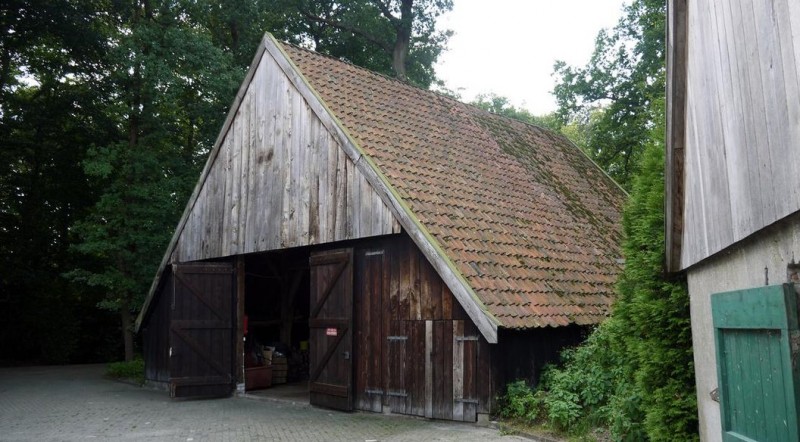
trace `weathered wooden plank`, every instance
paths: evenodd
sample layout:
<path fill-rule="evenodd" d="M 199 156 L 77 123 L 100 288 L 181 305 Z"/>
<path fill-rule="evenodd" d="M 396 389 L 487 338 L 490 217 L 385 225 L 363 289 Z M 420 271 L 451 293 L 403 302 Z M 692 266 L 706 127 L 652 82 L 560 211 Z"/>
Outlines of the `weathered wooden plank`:
<path fill-rule="evenodd" d="M 323 243 L 333 241 L 336 233 L 337 180 L 336 179 L 338 167 L 338 156 L 339 150 L 337 145 L 331 138 L 327 132 L 321 132 L 321 137 L 324 148 L 322 152 L 322 161 L 320 167 L 321 178 L 320 193 L 320 221 L 321 225 L 320 229 L 321 235 L 320 242 Z"/>
<path fill-rule="evenodd" d="M 433 402 L 433 417 L 439 419 L 451 420 L 453 417 L 453 326 L 451 321 L 433 321 L 434 330 L 433 343 L 433 383 L 434 387 Z"/>
<path fill-rule="evenodd" d="M 453 296 L 449 289 L 445 284 L 441 284 L 441 292 L 440 297 L 441 301 L 441 319 L 462 319 L 464 318 L 455 318 L 453 314 Z"/>
<path fill-rule="evenodd" d="M 236 326 L 235 357 L 236 359 L 235 372 L 237 383 L 244 384 L 245 380 L 244 347 L 244 328 L 246 286 L 245 281 L 245 261 L 244 256 L 238 256 L 236 262 Z"/>
<path fill-rule="evenodd" d="M 441 297 L 442 293 L 441 286 L 441 280 L 438 275 L 426 259 L 421 257 L 419 266 L 420 272 L 420 305 L 421 317 L 424 319 L 442 319 L 442 306 Z"/>
<path fill-rule="evenodd" d="M 358 221 L 358 237 L 362 237 L 374 235 L 372 228 L 372 219 L 375 212 L 379 211 L 379 208 L 372 208 L 373 196 L 373 192 L 370 191 L 370 186 L 362 174 L 356 172 L 355 176 L 356 182 L 355 186 L 358 190 L 357 198 L 354 202 L 355 206 L 355 211 L 354 216 Z M 378 201 L 381 206 L 383 204 Z"/>
<path fill-rule="evenodd" d="M 246 245 L 248 240 L 247 235 L 247 227 L 250 193 L 250 185 L 252 178 L 251 166 L 250 159 L 255 150 L 255 131 L 254 129 L 256 117 L 255 112 L 255 93 L 256 83 L 252 83 L 247 93 L 247 97 L 244 103 L 245 113 L 242 126 L 243 140 L 242 144 L 243 150 L 240 157 L 241 164 L 239 178 L 240 182 L 239 199 L 238 248 L 237 253 L 244 253 L 247 249 Z"/>
<path fill-rule="evenodd" d="M 427 399 L 427 366 L 426 361 L 429 356 L 426 345 L 426 321 L 406 321 L 406 329 L 409 335 L 409 342 L 406 348 L 407 363 L 406 364 L 406 388 L 408 396 L 406 403 L 406 414 L 421 416 L 425 415 Z"/>
<path fill-rule="evenodd" d="M 280 140 L 283 144 L 282 152 L 284 156 L 281 163 L 279 165 L 282 177 L 281 184 L 282 194 L 281 217 L 279 222 L 280 228 L 280 238 L 278 247 L 283 248 L 293 243 L 292 239 L 291 223 L 294 217 L 292 202 L 292 193 L 295 187 L 293 169 L 296 165 L 295 160 L 296 153 L 294 147 L 294 143 L 296 143 L 296 128 L 293 123 L 294 117 L 294 108 L 292 105 L 292 99 L 294 90 L 292 85 L 285 81 L 284 89 L 282 98 L 284 107 L 281 115 L 282 125 L 284 129 L 283 138 Z"/>
<path fill-rule="evenodd" d="M 769 149 L 765 104 L 760 63 L 762 55 L 758 48 L 756 23 L 752 8 L 741 2 L 737 2 L 739 7 L 738 12 L 741 17 L 741 38 L 746 48 L 747 58 L 740 58 L 738 63 L 745 63 L 747 68 L 747 86 L 749 90 L 750 110 L 753 119 L 755 139 L 750 140 L 750 150 L 756 154 L 755 161 L 748 165 L 752 168 L 757 168 L 761 185 L 761 189 L 758 195 L 760 201 L 756 201 L 765 218 L 775 220 L 777 213 L 775 200 L 776 196 L 770 169 L 771 163 Z"/>
<path fill-rule="evenodd" d="M 346 163 L 346 184 L 348 191 L 346 194 L 346 239 L 357 238 L 360 233 L 360 218 L 357 213 L 361 190 L 358 184 L 357 173 L 355 166 L 348 160 Z"/>
<path fill-rule="evenodd" d="M 340 149 L 337 142 L 337 166 L 335 176 L 336 199 L 335 204 L 334 226 L 335 238 L 340 239 L 349 239 L 350 225 L 347 208 L 347 169 L 352 167 L 352 163 L 350 163 L 343 149 Z"/>
<path fill-rule="evenodd" d="M 311 137 L 311 124 L 308 118 L 312 117 L 302 96 L 297 94 L 296 104 L 300 118 L 298 122 L 301 136 L 299 145 L 300 149 L 298 171 L 299 177 L 303 177 L 298 180 L 299 187 L 298 191 L 299 195 L 298 199 L 295 228 L 297 232 L 296 236 L 298 245 L 305 245 L 309 244 L 310 233 L 309 229 L 311 184 L 315 181 L 317 171 L 311 168 L 313 161 L 313 149 Z"/>
<path fill-rule="evenodd" d="M 417 251 L 413 244 L 409 246 L 409 253 L 408 257 L 409 261 L 410 285 L 408 292 L 409 315 L 411 320 L 423 320 L 421 295 L 423 282 L 422 282 L 420 266 L 423 259 Z"/>
<path fill-rule="evenodd" d="M 478 330 L 469 319 L 463 322 L 463 332 L 464 336 L 477 337 L 477 340 L 463 340 L 463 377 L 462 396 L 470 401 L 463 404 L 463 421 L 476 422 L 479 402 L 479 397 L 477 387 L 477 350 L 481 339 Z"/>
<path fill-rule="evenodd" d="M 793 35 L 800 36 L 800 8 L 794 0 L 781 0 L 775 2 L 775 12 L 780 40 L 781 57 L 783 61 L 783 72 L 785 83 L 785 93 L 787 109 L 787 124 L 789 143 L 796 145 L 800 142 L 800 100 L 795 98 L 800 96 L 800 59 L 796 55 L 796 50 L 800 50 L 800 44 L 793 42 Z M 798 178 L 794 174 L 787 184 L 791 189 L 792 207 L 800 207 L 800 187 Z M 800 155 L 791 155 L 784 165 L 791 170 L 795 171 L 800 170 Z M 792 19 L 797 20 L 795 28 L 792 23 Z"/>
<path fill-rule="evenodd" d="M 494 393 L 493 389 L 494 381 L 491 366 L 492 368 L 491 352 L 490 345 L 483 337 L 478 341 L 477 354 L 477 362 L 476 385 L 478 400 L 479 400 L 477 412 L 482 414 L 491 412 L 491 405 L 492 397 Z"/>
<path fill-rule="evenodd" d="M 382 259 L 381 278 L 382 282 L 379 307 L 381 317 L 382 331 L 377 338 L 379 347 L 381 351 L 383 372 L 381 374 L 381 380 L 380 384 L 388 394 L 389 365 L 390 360 L 386 342 L 387 337 L 391 335 L 391 322 L 393 319 L 391 312 L 391 295 L 390 293 L 393 275 L 392 270 L 395 264 L 394 256 L 392 252 L 396 247 L 396 242 L 391 243 L 384 243 Z M 389 394 L 383 396 L 383 406 L 389 406 Z"/>
<path fill-rule="evenodd" d="M 249 148 L 247 158 L 246 178 L 242 191 L 245 195 L 243 223 L 244 224 L 243 239 L 241 246 L 242 253 L 251 253 L 255 251 L 257 243 L 256 218 L 259 188 L 257 188 L 260 177 L 260 170 L 258 158 L 262 148 L 264 128 L 262 122 L 263 106 L 261 102 L 261 95 L 264 88 L 264 69 L 260 68 L 253 77 L 250 89 L 251 96 L 249 122 Z"/>
<path fill-rule="evenodd" d="M 434 346 L 434 332 L 433 328 L 434 323 L 430 320 L 426 320 L 425 323 L 425 378 L 425 401 L 424 416 L 428 418 L 434 418 L 434 368 L 433 353 L 435 349 Z"/>
<path fill-rule="evenodd" d="M 275 75 L 268 75 L 268 69 L 270 57 L 265 57 L 262 61 L 262 73 L 260 77 L 260 84 L 257 103 L 258 135 L 258 149 L 256 157 L 257 177 L 252 197 L 254 201 L 252 214 L 253 233 L 250 241 L 252 245 L 250 252 L 268 250 L 267 246 L 269 211 L 272 204 L 271 198 L 272 190 L 269 186 L 269 176 L 275 149 L 273 134 L 275 127 L 275 121 L 271 113 L 271 108 L 274 104 L 272 100 L 275 84 Z"/>
<path fill-rule="evenodd" d="M 409 241 L 404 239 L 398 246 L 398 263 L 396 267 L 399 273 L 398 282 L 397 315 L 398 319 L 402 319 L 406 320 L 410 319 L 410 307 L 409 303 L 410 295 L 413 286 L 412 277 L 412 269 L 411 258 L 409 255 L 412 245 Z"/>
<path fill-rule="evenodd" d="M 730 147 L 743 152 L 742 156 L 747 165 L 742 167 L 746 172 L 747 177 L 743 178 L 750 193 L 749 201 L 740 203 L 750 205 L 746 212 L 740 214 L 741 235 L 746 235 L 754 226 L 763 224 L 764 213 L 760 210 L 752 210 L 756 207 L 760 207 L 760 196 L 762 192 L 762 182 L 760 178 L 760 170 L 756 165 L 758 160 L 756 150 L 748 147 L 749 143 L 755 142 L 758 137 L 755 133 L 754 122 L 750 104 L 749 73 L 746 65 L 737 61 L 750 56 L 748 52 L 744 41 L 741 41 L 743 24 L 741 14 L 741 9 L 735 4 L 720 2 L 722 11 L 726 21 L 726 38 L 730 39 L 727 46 L 734 48 L 730 52 L 731 68 L 735 80 L 734 87 L 734 93 L 741 107 L 738 118 L 740 129 L 739 145 Z"/>
<path fill-rule="evenodd" d="M 274 75 L 269 77 L 271 83 L 269 100 L 271 104 L 268 116 L 271 122 L 272 133 L 267 133 L 267 139 L 271 141 L 272 158 L 269 167 L 266 191 L 268 192 L 264 219 L 265 229 L 265 242 L 264 246 L 266 250 L 277 249 L 281 247 L 281 229 L 283 210 L 283 169 L 286 165 L 286 161 L 288 145 L 284 136 L 287 129 L 283 113 L 286 103 L 286 94 L 285 90 L 288 86 L 285 79 L 280 76 Z"/>
<path fill-rule="evenodd" d="M 390 334 L 386 338 L 389 357 L 388 375 L 386 379 L 388 404 L 389 410 L 393 413 L 408 414 L 408 398 L 410 391 L 406 383 L 407 376 L 406 369 L 406 349 L 409 344 L 412 343 L 406 325 L 406 321 L 391 320 L 391 325 Z"/>
<path fill-rule="evenodd" d="M 234 255 L 239 253 L 239 232 L 240 226 L 239 222 L 241 197 L 241 188 L 240 184 L 242 172 L 241 167 L 241 158 L 247 142 L 245 138 L 246 134 L 243 127 L 246 125 L 247 113 L 247 104 L 249 95 L 246 94 L 242 101 L 242 105 L 234 120 L 234 143 L 230 155 L 230 173 L 231 177 L 230 182 L 231 188 L 230 197 L 226 209 L 226 216 L 230 218 L 227 234 L 229 241 L 226 249 L 223 253 L 227 255 Z"/>
<path fill-rule="evenodd" d="M 797 155 L 796 146 L 790 146 L 789 133 L 788 107 L 783 66 L 784 61 L 780 48 L 781 43 L 774 2 L 752 2 L 759 54 L 762 61 L 759 65 L 761 72 L 761 84 L 765 106 L 765 114 L 769 162 L 768 166 L 772 173 L 771 181 L 775 189 L 775 219 L 781 219 L 797 209 L 789 196 L 792 194 L 792 176 L 796 171 L 789 170 L 787 159 Z M 794 97 L 792 101 L 798 101 L 798 97 Z"/>
<path fill-rule="evenodd" d="M 453 328 L 452 359 L 453 368 L 452 377 L 452 416 L 453 420 L 464 420 L 464 378 L 466 361 L 465 360 L 465 349 L 466 341 L 457 339 L 464 337 L 464 321 L 452 321 Z"/>
<path fill-rule="evenodd" d="M 732 92 L 736 91 L 733 86 L 735 79 L 730 68 L 729 57 L 729 44 L 722 37 L 726 32 L 724 15 L 716 2 L 710 2 L 706 11 L 710 16 L 701 18 L 711 30 L 710 35 L 718 36 L 708 43 L 713 51 L 714 61 L 713 65 L 715 80 L 712 85 L 715 89 L 716 100 L 713 105 L 718 107 L 722 138 L 717 142 L 739 144 L 743 136 L 743 128 L 741 124 L 741 105 L 739 96 Z M 728 174 L 728 190 L 731 206 L 731 236 L 737 229 L 737 223 L 743 219 L 737 214 L 743 209 L 742 205 L 748 205 L 751 198 L 746 168 L 737 166 L 743 160 L 737 155 L 739 151 L 726 149 L 725 161 L 724 166 Z"/>

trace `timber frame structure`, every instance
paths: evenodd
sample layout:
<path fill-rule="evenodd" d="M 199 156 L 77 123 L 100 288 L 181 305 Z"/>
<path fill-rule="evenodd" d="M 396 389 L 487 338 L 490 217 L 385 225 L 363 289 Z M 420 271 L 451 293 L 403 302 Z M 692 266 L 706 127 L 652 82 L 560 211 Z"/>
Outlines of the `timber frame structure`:
<path fill-rule="evenodd" d="M 148 381 L 169 385 L 174 396 L 228 395 L 244 379 L 245 339 L 250 328 L 294 348 L 297 339 L 310 343 L 309 388 L 313 404 L 334 408 L 383 411 L 457 420 L 473 420 L 490 410 L 493 392 L 515 377 L 535 381 L 542 365 L 556 357 L 561 347 L 578 342 L 585 327 L 599 322 L 608 314 L 619 264 L 620 215 L 625 193 L 565 137 L 491 113 L 280 41 L 265 35 L 164 256 L 135 327 L 144 337 Z"/>

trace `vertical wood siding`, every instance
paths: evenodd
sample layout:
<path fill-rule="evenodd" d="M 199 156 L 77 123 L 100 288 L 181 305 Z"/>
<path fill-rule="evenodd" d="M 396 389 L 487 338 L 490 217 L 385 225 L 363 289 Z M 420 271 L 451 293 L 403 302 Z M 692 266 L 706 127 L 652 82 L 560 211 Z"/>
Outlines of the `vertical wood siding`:
<path fill-rule="evenodd" d="M 493 390 L 489 345 L 427 260 L 406 234 L 356 247 L 354 292 L 355 312 L 355 343 L 356 351 L 355 408 L 377 412 L 388 412 L 452 420 L 475 421 L 478 413 L 488 413 Z"/>
<path fill-rule="evenodd" d="M 165 281 L 159 288 L 156 294 L 154 307 L 151 311 L 146 326 L 142 330 L 143 355 L 145 363 L 145 380 L 166 386 L 169 379 L 169 328 L 171 317 L 171 309 L 173 290 L 171 273 L 167 272 L 165 276 Z"/>
<path fill-rule="evenodd" d="M 397 233 L 401 229 L 389 210 L 317 117 L 268 52 L 265 52 L 243 97 L 231 124 L 220 145 L 220 150 L 203 184 L 171 257 L 172 262 L 182 262 Z"/>
<path fill-rule="evenodd" d="M 800 3 L 793 0 L 745 0 L 733 2 L 726 0 L 688 1 L 688 38 L 686 127 L 684 231 L 682 235 L 681 268 L 685 268 L 709 256 L 800 209 L 800 82 L 797 75 L 800 65 Z"/>

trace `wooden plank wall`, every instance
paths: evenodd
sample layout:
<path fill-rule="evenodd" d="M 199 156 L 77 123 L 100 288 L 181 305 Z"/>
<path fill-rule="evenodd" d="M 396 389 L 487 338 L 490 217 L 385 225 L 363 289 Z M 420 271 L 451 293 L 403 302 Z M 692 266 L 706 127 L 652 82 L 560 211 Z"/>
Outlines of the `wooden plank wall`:
<path fill-rule="evenodd" d="M 396 233 L 400 232 L 400 225 L 339 145 L 323 125 L 268 52 L 264 52 L 238 109 L 181 234 L 171 257 L 171 262 L 183 262 Z"/>
<path fill-rule="evenodd" d="M 441 419 L 475 421 L 478 413 L 488 413 L 492 394 L 489 345 L 429 263 L 407 235 L 397 235 L 387 239 L 356 248 L 354 296 L 355 306 L 355 408 L 377 412 L 385 411 Z"/>
<path fill-rule="evenodd" d="M 684 228 L 682 238 L 681 268 L 686 268 L 800 209 L 800 158 L 798 148 L 800 141 L 800 3 L 794 0 L 745 0 L 733 2 L 726 0 L 701 0 L 688 2 L 688 40 L 686 130 Z"/>
<path fill-rule="evenodd" d="M 143 355 L 145 363 L 145 377 L 147 381 L 165 385 L 169 380 L 169 330 L 171 315 L 171 307 L 173 291 L 173 282 L 171 272 L 167 270 L 164 274 L 163 281 L 155 296 L 155 307 L 151 309 L 150 316 L 142 332 Z"/>

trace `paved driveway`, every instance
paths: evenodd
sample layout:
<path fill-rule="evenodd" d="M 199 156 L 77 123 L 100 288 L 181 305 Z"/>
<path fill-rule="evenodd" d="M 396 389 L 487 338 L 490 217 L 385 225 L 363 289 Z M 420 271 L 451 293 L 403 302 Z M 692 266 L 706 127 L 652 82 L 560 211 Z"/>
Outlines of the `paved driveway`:
<path fill-rule="evenodd" d="M 188 441 L 250 441 L 273 440 L 298 441 L 467 441 L 522 440 L 512 436 L 502 436 L 495 430 L 472 425 L 366 413 L 343 413 L 314 408 L 304 404 L 236 398 L 184 401 L 171 400 L 165 392 L 149 390 L 103 378 L 104 365 L 84 365 L 82 366 L 0 368 L 0 441 L 151 440 Z"/>

